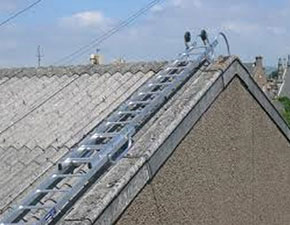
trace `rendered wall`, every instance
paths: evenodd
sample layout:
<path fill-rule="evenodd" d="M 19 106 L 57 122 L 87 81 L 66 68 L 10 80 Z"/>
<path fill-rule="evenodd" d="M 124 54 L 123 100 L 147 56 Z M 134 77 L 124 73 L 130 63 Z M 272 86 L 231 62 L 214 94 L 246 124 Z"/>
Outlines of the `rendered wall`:
<path fill-rule="evenodd" d="M 235 79 L 219 97 L 185 138 L 154 178 L 151 183 L 146 186 L 127 209 L 116 224 L 121 225 L 176 225 L 180 224 L 213 225 L 255 225 L 260 224 L 279 225 L 290 224 L 290 144 L 263 110 L 246 90 L 238 79 Z"/>

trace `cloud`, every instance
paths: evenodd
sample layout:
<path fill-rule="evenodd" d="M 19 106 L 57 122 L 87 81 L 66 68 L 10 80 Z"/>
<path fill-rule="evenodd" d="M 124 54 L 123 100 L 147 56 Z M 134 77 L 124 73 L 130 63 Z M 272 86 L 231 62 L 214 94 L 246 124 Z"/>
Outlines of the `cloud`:
<path fill-rule="evenodd" d="M 259 26 L 258 24 L 253 23 L 249 22 L 237 21 L 227 21 L 222 24 L 223 29 L 229 32 L 234 32 L 241 35 L 245 35 L 251 33 L 258 32 L 260 27 Z"/>
<path fill-rule="evenodd" d="M 90 28 L 95 27 L 104 28 L 113 22 L 112 21 L 110 18 L 105 17 L 103 13 L 99 11 L 85 11 L 83 12 L 76 13 L 70 16 L 61 18 L 60 20 L 60 24 L 67 27 L 72 28 Z"/>
<path fill-rule="evenodd" d="M 160 5 L 154 5 L 156 6 L 152 7 L 151 12 L 155 13 L 158 12 L 156 13 L 161 12 L 164 10 L 164 7 Z"/>

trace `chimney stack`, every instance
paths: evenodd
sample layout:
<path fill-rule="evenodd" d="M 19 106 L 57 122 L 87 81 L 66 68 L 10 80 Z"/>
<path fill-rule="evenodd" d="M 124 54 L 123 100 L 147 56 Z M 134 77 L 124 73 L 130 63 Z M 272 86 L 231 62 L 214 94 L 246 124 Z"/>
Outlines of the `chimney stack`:
<path fill-rule="evenodd" d="M 92 65 L 99 65 L 103 64 L 103 57 L 100 55 L 96 54 L 92 54 L 90 57 L 90 61 Z"/>
<path fill-rule="evenodd" d="M 255 66 L 261 68 L 263 68 L 263 57 L 261 56 L 257 56 L 256 59 Z"/>
<path fill-rule="evenodd" d="M 258 68 L 263 68 L 263 56 L 257 56 L 256 58 L 255 67 Z"/>

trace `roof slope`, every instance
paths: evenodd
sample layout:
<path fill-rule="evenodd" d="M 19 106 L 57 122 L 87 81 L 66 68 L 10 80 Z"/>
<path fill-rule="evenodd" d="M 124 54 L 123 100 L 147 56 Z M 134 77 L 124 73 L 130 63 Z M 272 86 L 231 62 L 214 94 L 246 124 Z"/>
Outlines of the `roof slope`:
<path fill-rule="evenodd" d="M 241 80 L 246 89 L 254 98 L 261 108 L 263 113 L 269 117 L 270 123 L 274 123 L 281 138 L 286 139 L 286 145 L 289 149 L 290 135 L 290 131 L 287 125 L 278 112 L 238 59 L 234 57 L 222 58 L 212 64 L 205 70 L 201 70 L 192 78 L 185 85 L 163 108 L 164 109 L 151 119 L 151 124 L 142 133 L 138 138 L 126 157 L 118 162 L 111 170 L 100 179 L 84 197 L 77 202 L 73 209 L 59 224 L 99 224 L 106 225 L 113 224 L 119 217 L 130 203 L 143 188 L 148 184 L 181 141 L 197 122 L 212 105 L 220 95 L 226 90 L 233 79 L 237 77 Z M 240 103 L 235 101 L 236 108 Z M 239 125 L 244 126 L 241 120 Z M 228 127 L 232 130 L 236 127 Z M 232 117 L 229 113 L 228 118 Z M 210 139 L 207 135 L 205 138 Z"/>
<path fill-rule="evenodd" d="M 0 113 L 0 162 L 2 166 L 0 173 L 0 214 L 8 208 L 12 202 L 26 192 L 35 181 L 39 181 L 42 176 L 75 144 L 110 113 L 143 83 L 162 68 L 163 63 L 139 63 L 135 64 L 126 64 L 121 67 L 112 65 L 91 67 L 88 71 L 86 66 L 82 67 L 83 71 L 76 74 L 79 68 L 57 71 L 60 69 L 22 69 L 18 76 L 11 76 L 16 70 L 0 70 Z M 38 73 L 33 75 L 33 71 Z"/>

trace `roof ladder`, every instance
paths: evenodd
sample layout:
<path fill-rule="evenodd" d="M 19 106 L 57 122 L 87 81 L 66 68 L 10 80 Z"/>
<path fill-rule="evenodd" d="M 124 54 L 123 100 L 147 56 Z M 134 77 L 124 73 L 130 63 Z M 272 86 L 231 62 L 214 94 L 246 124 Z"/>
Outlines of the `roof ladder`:
<path fill-rule="evenodd" d="M 178 59 L 171 63 L 164 69 L 144 84 L 91 132 L 59 162 L 55 171 L 51 174 L 17 206 L 7 213 L 1 221 L 0 225 L 11 225 L 15 224 L 30 225 L 44 225 L 55 223 L 74 203 L 106 170 L 124 156 L 130 148 L 132 144 L 132 138 L 142 127 L 166 102 L 169 97 L 176 93 L 177 90 L 192 77 L 205 62 L 212 60 L 214 49 L 219 43 L 217 37 L 212 43 L 205 41 L 204 32 L 202 38 L 204 42 L 202 46 L 198 46 L 196 42 L 191 42 L 191 38 L 187 35 L 185 39 L 186 45 L 186 51 L 180 55 Z"/>

